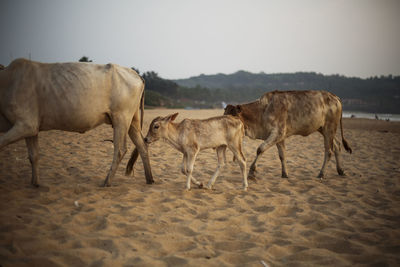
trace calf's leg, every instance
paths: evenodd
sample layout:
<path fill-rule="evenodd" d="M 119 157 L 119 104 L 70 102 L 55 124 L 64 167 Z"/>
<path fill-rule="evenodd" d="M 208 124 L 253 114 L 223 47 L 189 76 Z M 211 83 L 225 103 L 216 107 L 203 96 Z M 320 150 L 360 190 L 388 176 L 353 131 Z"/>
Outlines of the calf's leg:
<path fill-rule="evenodd" d="M 198 150 L 194 151 L 191 151 L 187 152 L 187 175 L 186 186 L 186 190 L 190 190 L 191 186 L 192 175 L 195 159 L 197 155 L 198 151 Z"/>
<path fill-rule="evenodd" d="M 217 147 L 216 149 L 218 164 L 217 168 L 215 172 L 209 181 L 207 185 L 208 190 L 209 189 L 212 189 L 212 187 L 214 184 L 219 174 L 220 170 L 220 168 L 224 166 L 226 159 L 225 153 L 226 151 L 226 146 L 219 146 L 221 147 Z"/>
<path fill-rule="evenodd" d="M 40 186 L 39 185 L 38 165 L 39 156 L 38 139 L 38 135 L 34 136 L 25 138 L 26 143 L 28 151 L 29 159 L 31 163 L 32 171 L 32 175 L 31 184 L 36 187 Z"/>
<path fill-rule="evenodd" d="M 187 154 L 185 153 L 183 153 L 183 158 L 181 168 L 181 172 L 185 175 L 187 175 Z"/>
<path fill-rule="evenodd" d="M 246 164 L 246 160 L 242 152 L 242 148 L 241 147 L 242 142 L 241 140 L 236 143 L 237 144 L 232 145 L 228 145 L 229 148 L 233 153 L 236 158 L 241 169 L 241 171 L 243 179 L 243 187 L 244 191 L 247 191 L 248 186 L 247 175 Z"/>
<path fill-rule="evenodd" d="M 284 140 L 282 141 L 277 143 L 276 145 L 278 149 L 278 152 L 281 163 L 282 169 L 282 178 L 288 178 L 287 170 L 286 166 L 285 149 L 285 144 Z"/>
<path fill-rule="evenodd" d="M 184 153 L 183 160 L 181 168 L 181 172 L 185 175 L 189 174 L 188 173 L 187 159 L 187 155 L 188 154 Z M 199 188 L 202 188 L 203 187 L 203 183 L 199 181 L 192 176 L 191 177 L 191 181 L 195 184 L 199 186 Z"/>

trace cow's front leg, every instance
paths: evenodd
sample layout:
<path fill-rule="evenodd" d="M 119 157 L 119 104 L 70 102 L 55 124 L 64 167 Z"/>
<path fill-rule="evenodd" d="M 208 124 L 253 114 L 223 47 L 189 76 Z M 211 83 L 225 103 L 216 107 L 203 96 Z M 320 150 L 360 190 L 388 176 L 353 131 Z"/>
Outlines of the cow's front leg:
<path fill-rule="evenodd" d="M 39 154 L 38 139 L 38 135 L 34 136 L 25 138 L 26 144 L 28 149 L 29 159 L 31 163 L 32 171 L 32 175 L 31 184 L 36 187 L 40 186 L 39 185 L 38 166 Z"/>
<path fill-rule="evenodd" d="M 333 136 L 332 136 L 328 134 L 324 134 L 324 149 L 325 147 L 324 159 L 322 167 L 318 176 L 316 177 L 319 178 L 322 180 L 325 176 L 325 170 L 328 163 L 330 159 L 332 154 L 333 140 Z"/>
<path fill-rule="evenodd" d="M 112 163 L 108 174 L 104 182 L 104 187 L 107 186 L 111 186 L 111 181 L 113 177 L 114 177 L 119 164 L 124 156 L 127 150 L 126 142 L 126 138 L 128 130 L 128 127 L 126 121 L 123 116 L 119 117 L 115 117 L 113 121 L 114 131 L 113 139 L 114 147 L 114 154 Z"/>
<path fill-rule="evenodd" d="M 265 141 L 258 147 L 256 157 L 252 163 L 250 167 L 248 177 L 251 179 L 255 179 L 256 162 L 261 155 L 263 153 L 267 150 L 272 146 L 276 144 L 278 139 L 279 139 L 279 135 L 278 135 L 277 131 L 273 131 Z"/>
<path fill-rule="evenodd" d="M 342 165 L 340 157 L 340 144 L 336 138 L 334 140 L 334 151 L 336 162 L 336 166 L 338 174 L 342 176 L 346 176 L 345 175 Z"/>

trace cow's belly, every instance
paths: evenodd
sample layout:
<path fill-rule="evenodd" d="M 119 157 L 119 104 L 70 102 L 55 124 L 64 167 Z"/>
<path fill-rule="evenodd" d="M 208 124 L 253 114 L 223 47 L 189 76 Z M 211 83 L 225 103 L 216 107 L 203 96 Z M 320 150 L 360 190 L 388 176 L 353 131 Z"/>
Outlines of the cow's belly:
<path fill-rule="evenodd" d="M 106 113 L 100 114 L 93 116 L 93 114 L 73 114 L 69 113 L 67 117 L 65 114 L 60 114 L 58 117 L 57 114 L 43 116 L 40 123 L 40 131 L 53 130 L 60 130 L 74 132 L 78 132 L 83 133 L 96 127 L 104 123 L 111 123 L 109 117 Z"/>
<path fill-rule="evenodd" d="M 312 119 L 314 120 L 309 120 L 300 122 L 295 124 L 290 127 L 288 127 L 287 134 L 289 136 L 294 135 L 298 135 L 307 136 L 319 130 L 323 125 L 323 121 L 316 118 Z"/>

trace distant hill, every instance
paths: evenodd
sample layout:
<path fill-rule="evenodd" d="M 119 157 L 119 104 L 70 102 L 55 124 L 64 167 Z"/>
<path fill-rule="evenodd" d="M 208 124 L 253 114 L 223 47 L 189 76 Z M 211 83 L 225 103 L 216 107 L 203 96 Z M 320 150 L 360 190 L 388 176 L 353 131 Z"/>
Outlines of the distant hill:
<path fill-rule="evenodd" d="M 202 75 L 185 79 L 174 80 L 180 87 L 189 88 L 208 89 L 211 95 L 218 95 L 216 99 L 211 99 L 216 101 L 221 100 L 228 102 L 243 102 L 259 98 L 265 92 L 276 90 L 327 90 L 339 96 L 343 100 L 345 110 L 353 110 L 382 113 L 400 113 L 400 76 L 383 76 L 364 79 L 352 77 L 347 77 L 339 75 L 325 75 L 312 72 L 285 73 L 279 74 L 252 73 L 244 71 L 240 71 L 230 74 Z"/>

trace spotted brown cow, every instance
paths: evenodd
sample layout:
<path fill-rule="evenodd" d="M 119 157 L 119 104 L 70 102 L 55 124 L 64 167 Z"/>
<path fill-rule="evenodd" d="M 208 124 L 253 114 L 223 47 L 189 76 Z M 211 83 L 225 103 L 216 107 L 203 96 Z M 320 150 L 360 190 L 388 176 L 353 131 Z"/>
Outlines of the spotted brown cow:
<path fill-rule="evenodd" d="M 324 140 L 325 154 L 323 164 L 318 177 L 324 178 L 326 165 L 330 159 L 332 152 L 335 154 L 337 171 L 339 175 L 344 175 L 344 173 L 339 156 L 340 144 L 335 137 L 338 124 L 340 123 L 342 142 L 347 152 L 351 153 L 352 151 L 348 143 L 343 137 L 342 118 L 342 105 L 339 97 L 331 93 L 324 91 L 274 91 L 265 94 L 259 99 L 253 102 L 234 106 L 229 104 L 225 109 L 225 114 L 229 114 L 237 116 L 241 119 L 245 126 L 246 135 L 254 139 L 261 139 L 265 141 L 258 147 L 256 156 L 249 170 L 249 177 L 253 177 L 256 169 L 256 163 L 262 153 L 274 145 L 277 146 L 282 168 L 282 177 L 287 178 L 288 174 L 286 166 L 285 151 L 285 139 L 290 136 L 295 135 L 307 136 L 312 133 L 318 131 L 324 136 Z"/>

